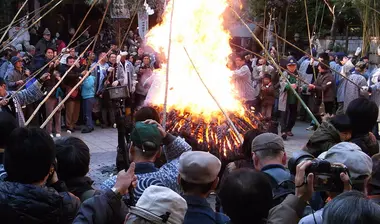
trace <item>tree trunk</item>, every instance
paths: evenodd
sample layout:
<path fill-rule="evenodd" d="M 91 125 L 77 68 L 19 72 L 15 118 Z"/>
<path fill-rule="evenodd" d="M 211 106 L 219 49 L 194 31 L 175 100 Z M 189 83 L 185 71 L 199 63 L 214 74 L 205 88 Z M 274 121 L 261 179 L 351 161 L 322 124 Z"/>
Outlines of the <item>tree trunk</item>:
<path fill-rule="evenodd" d="M 331 41 L 329 45 L 328 49 L 333 50 L 333 48 L 335 44 L 337 29 L 338 21 L 335 14 L 333 16 L 333 20 L 330 32 L 331 36 Z"/>

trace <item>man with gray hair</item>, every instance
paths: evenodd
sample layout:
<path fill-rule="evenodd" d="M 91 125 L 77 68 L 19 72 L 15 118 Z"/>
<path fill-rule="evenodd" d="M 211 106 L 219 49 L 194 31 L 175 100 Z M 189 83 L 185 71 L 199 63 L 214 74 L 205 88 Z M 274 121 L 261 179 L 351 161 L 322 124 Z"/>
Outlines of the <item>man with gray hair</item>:
<path fill-rule="evenodd" d="M 274 200 L 274 205 L 278 205 L 285 199 L 288 194 L 294 194 L 295 190 L 294 183 L 294 177 L 290 173 L 285 167 L 287 159 L 283 139 L 279 136 L 272 133 L 264 133 L 257 136 L 252 142 L 252 157 L 255 169 L 264 172 L 270 179 L 273 192 Z"/>

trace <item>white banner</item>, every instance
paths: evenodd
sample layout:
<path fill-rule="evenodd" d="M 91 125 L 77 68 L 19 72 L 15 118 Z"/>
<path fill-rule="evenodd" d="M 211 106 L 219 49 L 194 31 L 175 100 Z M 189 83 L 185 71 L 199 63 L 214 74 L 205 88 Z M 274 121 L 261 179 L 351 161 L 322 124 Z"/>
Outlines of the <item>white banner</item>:
<path fill-rule="evenodd" d="M 130 18 L 130 12 L 128 8 L 127 9 L 127 4 L 124 3 L 124 0 L 113 0 L 113 2 L 111 6 L 110 15 L 111 13 L 111 18 L 119 19 L 120 18 Z"/>
<path fill-rule="evenodd" d="M 145 35 L 148 33 L 149 29 L 149 16 L 146 10 L 143 10 L 138 12 L 138 20 L 139 34 L 142 39 L 144 39 Z"/>

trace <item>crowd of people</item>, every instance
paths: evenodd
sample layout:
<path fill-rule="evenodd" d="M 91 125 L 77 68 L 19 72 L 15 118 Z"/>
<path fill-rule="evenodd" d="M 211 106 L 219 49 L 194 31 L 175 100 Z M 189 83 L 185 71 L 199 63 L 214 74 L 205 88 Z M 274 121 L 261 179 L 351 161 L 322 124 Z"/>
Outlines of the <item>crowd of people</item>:
<path fill-rule="evenodd" d="M 294 43 L 294 47 L 289 48 L 287 56 L 278 60 L 278 52 L 273 46 L 270 50 L 270 54 L 279 66 L 274 65 L 265 52 L 258 54 L 251 52 L 240 52 L 232 54 L 228 65 L 234 72 L 232 79 L 239 96 L 245 103 L 247 107 L 252 107 L 266 119 L 276 121 L 281 125 L 281 135 L 284 140 L 293 135 L 292 130 L 298 118 L 303 121 L 310 121 L 311 125 L 307 130 L 315 130 L 317 126 L 315 121 L 301 104 L 300 100 L 304 101 L 306 105 L 320 124 L 323 114 L 337 115 L 345 113 L 350 102 L 361 97 L 366 97 L 380 106 L 378 87 L 380 71 L 377 65 L 370 64 L 368 56 L 359 57 L 362 49 L 358 48 L 353 54 L 347 54 L 340 52 L 325 51 L 317 54 L 316 50 L 294 48 L 300 44 Z M 376 126 L 375 136 L 379 139 L 378 127 Z"/>
<path fill-rule="evenodd" d="M 148 92 L 150 83 L 145 81 L 152 75 L 153 70 L 158 63 L 154 55 L 145 52 L 141 45 L 141 39 L 130 30 L 125 46 L 120 49 L 113 40 L 106 42 L 101 39 L 95 48 L 95 52 L 90 50 L 86 51 L 84 45 L 88 39 L 87 30 L 79 39 L 81 47 L 65 47 L 72 40 L 75 30 L 70 29 L 71 38 L 66 41 L 59 39 L 52 39 L 50 31 L 46 28 L 36 46 L 30 45 L 23 51 L 10 46 L 1 52 L 0 83 L 6 91 L 1 95 L 0 110 L 16 108 L 11 112 L 17 115 L 20 128 L 25 125 L 25 120 L 30 119 L 29 125 L 36 127 L 41 125 L 65 97 L 69 95 L 68 100 L 62 105 L 47 124 L 46 129 L 51 136 L 60 137 L 63 126 L 69 134 L 78 131 L 85 133 L 93 132 L 95 124 L 104 128 L 112 127 L 116 129 L 115 112 L 115 106 L 108 88 L 126 86 L 133 102 L 128 103 L 129 107 L 137 108 L 142 105 Z M 33 89 L 33 85 L 38 81 L 43 74 L 50 74 L 45 83 L 39 82 L 42 86 L 39 90 Z M 91 73 L 78 88 L 74 88 L 86 74 L 89 70 Z M 28 97 L 21 101 L 18 96 L 26 93 Z M 43 102 L 47 94 L 50 96 Z M 60 82 L 57 89 L 56 84 Z M 42 107 L 38 106 L 42 102 Z M 83 128 L 78 127 L 83 124 Z"/>
<path fill-rule="evenodd" d="M 0 217 L 3 223 L 122 223 L 133 224 L 152 223 L 191 224 L 195 223 L 226 224 L 264 223 L 307 224 L 380 223 L 380 159 L 378 138 L 379 107 L 378 94 L 380 69 L 369 69 L 367 58 L 358 59 L 359 49 L 352 57 L 341 53 L 321 53 L 313 57 L 292 54 L 281 64 L 282 70 L 270 63 L 264 55 L 254 56 L 248 53 L 234 54 L 227 66 L 233 71 L 232 81 L 240 98 L 248 108 L 256 109 L 268 122 L 280 121 L 281 133 L 266 133 L 257 129 L 246 132 L 237 157 L 226 160 L 199 149 L 193 141 L 167 132 L 161 125 L 160 114 L 154 108 L 143 105 L 149 90 L 148 79 L 159 65 L 155 55 L 145 53 L 139 37 L 132 32 L 128 34 L 127 45 L 121 49 L 111 40 L 106 49 L 98 48 L 97 52 L 87 51 L 83 48 L 65 48 L 65 40 L 52 41 L 49 29 L 44 29 L 42 40 L 22 51 L 11 47 L 3 50 L 0 71 Z M 134 100 L 126 103 L 134 113 L 128 144 L 126 165 L 96 188 L 88 175 L 90 164 L 90 149 L 82 140 L 71 135 L 61 137 L 61 127 L 65 126 L 69 134 L 79 130 L 77 125 L 83 124 L 82 133 L 91 133 L 97 124 L 103 128 L 116 127 L 116 108 L 110 92 L 114 88 L 126 88 Z M 318 122 L 312 121 L 310 129 L 315 130 L 305 146 L 291 155 L 286 154 L 284 142 L 288 136 L 293 136 L 292 130 L 299 115 L 307 118 L 306 108 L 299 107 L 300 98 L 309 105 Z M 48 122 L 45 130 L 37 127 L 57 108 L 54 119 Z M 43 107 L 29 126 L 25 127 L 26 121 L 34 115 L 41 102 Z M 63 106 L 59 104 L 65 97 L 69 97 Z M 272 47 L 271 54 L 276 55 L 276 50 Z M 80 89 L 74 88 L 81 81 Z M 51 95 L 43 102 L 47 94 Z M 70 30 L 72 36 L 76 31 Z"/>

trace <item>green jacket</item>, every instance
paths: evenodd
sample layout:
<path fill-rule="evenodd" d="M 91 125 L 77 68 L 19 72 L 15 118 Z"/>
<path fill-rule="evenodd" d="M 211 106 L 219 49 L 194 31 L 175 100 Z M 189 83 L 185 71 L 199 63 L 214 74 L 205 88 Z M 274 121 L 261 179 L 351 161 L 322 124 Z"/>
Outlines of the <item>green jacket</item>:
<path fill-rule="evenodd" d="M 288 83 L 285 88 L 286 89 L 288 93 L 287 98 L 287 103 L 290 104 L 295 104 L 297 103 L 297 99 L 295 95 L 291 89 L 292 88 Z M 297 80 L 294 76 L 290 75 L 289 74 L 288 79 L 291 84 L 297 84 Z"/>
<path fill-rule="evenodd" d="M 331 123 L 327 122 L 323 122 L 313 134 L 310 138 L 303 150 L 311 154 L 316 157 L 317 157 L 322 153 L 328 150 L 333 146 L 341 142 L 340 136 L 338 131 Z"/>

